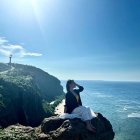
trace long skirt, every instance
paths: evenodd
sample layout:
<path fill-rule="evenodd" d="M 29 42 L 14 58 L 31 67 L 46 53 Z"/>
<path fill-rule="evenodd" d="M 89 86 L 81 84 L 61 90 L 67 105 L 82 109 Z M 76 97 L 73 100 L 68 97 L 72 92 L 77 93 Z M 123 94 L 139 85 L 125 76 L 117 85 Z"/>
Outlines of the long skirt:
<path fill-rule="evenodd" d="M 92 110 L 88 107 L 82 106 L 80 106 L 76 108 L 72 111 L 72 114 L 76 114 L 84 121 L 91 120 L 91 119 L 96 117 L 96 114 L 92 111 L 94 110 Z"/>

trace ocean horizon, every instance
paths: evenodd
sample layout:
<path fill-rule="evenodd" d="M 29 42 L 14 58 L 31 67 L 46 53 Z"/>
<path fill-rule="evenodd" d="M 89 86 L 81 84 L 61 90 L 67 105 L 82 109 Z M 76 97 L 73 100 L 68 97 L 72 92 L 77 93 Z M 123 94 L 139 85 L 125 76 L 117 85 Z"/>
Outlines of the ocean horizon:
<path fill-rule="evenodd" d="M 110 121 L 113 127 L 114 133 L 115 131 L 115 136 L 114 140 L 140 140 L 140 82 L 138 81 L 113 81 L 93 80 L 75 80 L 77 83 L 84 87 L 84 91 L 82 93 L 81 91 L 81 96 L 82 102 L 84 106 L 89 106 L 93 111 L 98 112 L 99 112 Z M 61 80 L 61 84 L 64 88 L 64 92 L 66 92 L 65 86 L 66 84 L 66 80 Z"/>

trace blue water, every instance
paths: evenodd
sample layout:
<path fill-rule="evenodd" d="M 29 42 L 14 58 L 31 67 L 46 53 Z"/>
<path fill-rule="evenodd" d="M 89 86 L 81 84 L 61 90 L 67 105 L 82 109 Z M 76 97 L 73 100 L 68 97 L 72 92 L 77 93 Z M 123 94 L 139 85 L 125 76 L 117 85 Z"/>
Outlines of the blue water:
<path fill-rule="evenodd" d="M 109 119 L 112 125 L 115 132 L 115 140 L 140 140 L 140 82 L 117 82 L 97 81 L 75 81 L 84 87 L 84 91 L 81 94 L 83 105 L 91 107 L 95 112 L 99 112 L 103 114 L 103 116 L 104 116 Z M 65 92 L 65 87 L 66 81 L 61 81 L 63 87 Z"/>

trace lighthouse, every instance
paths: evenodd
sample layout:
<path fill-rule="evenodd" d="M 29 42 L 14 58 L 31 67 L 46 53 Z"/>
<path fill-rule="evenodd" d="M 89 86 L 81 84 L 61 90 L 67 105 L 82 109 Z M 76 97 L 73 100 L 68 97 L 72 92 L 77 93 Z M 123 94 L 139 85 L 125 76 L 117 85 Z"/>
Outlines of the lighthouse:
<path fill-rule="evenodd" d="M 9 64 L 11 67 L 11 65 L 12 53 L 9 57 Z"/>

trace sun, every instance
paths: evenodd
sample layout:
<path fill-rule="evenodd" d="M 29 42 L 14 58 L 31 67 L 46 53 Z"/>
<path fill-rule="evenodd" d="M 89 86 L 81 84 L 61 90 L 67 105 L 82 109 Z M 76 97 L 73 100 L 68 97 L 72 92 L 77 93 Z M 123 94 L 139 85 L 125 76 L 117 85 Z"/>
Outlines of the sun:
<path fill-rule="evenodd" d="M 7 10 L 9 15 L 10 15 L 9 17 L 14 20 L 17 21 L 17 25 L 19 23 L 21 25 L 27 25 L 38 24 L 38 26 L 43 32 L 43 27 L 44 17 L 42 4 L 44 0 L 39 0 L 41 1 L 37 0 L 12 0 L 7 3 Z"/>
<path fill-rule="evenodd" d="M 36 14 L 39 16 L 40 10 L 41 12 L 42 7 L 40 7 L 40 4 L 42 0 L 38 1 L 40 0 L 9 0 L 11 1 L 6 2 L 8 3 L 4 2 L 6 6 L 7 11 L 6 11 L 10 16 L 11 17 L 14 19 L 15 18 L 22 20 L 22 19 L 24 20 L 22 21 L 27 20 L 31 18 Z"/>
<path fill-rule="evenodd" d="M 52 14 L 54 10 L 53 8 L 56 7 L 53 5 L 57 5 L 51 0 L 2 0 L 1 5 L 0 3 L 0 8 L 3 7 L 1 8 L 5 7 L 5 11 L 6 15 L 9 19 L 9 21 L 16 25 L 26 29 L 30 27 L 36 27 L 37 30 L 40 30 L 41 34 L 45 37 L 46 33 L 46 22 L 48 22 L 51 18 L 51 14 Z"/>

